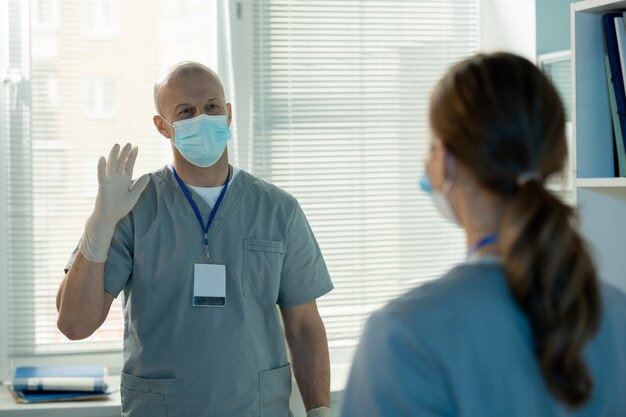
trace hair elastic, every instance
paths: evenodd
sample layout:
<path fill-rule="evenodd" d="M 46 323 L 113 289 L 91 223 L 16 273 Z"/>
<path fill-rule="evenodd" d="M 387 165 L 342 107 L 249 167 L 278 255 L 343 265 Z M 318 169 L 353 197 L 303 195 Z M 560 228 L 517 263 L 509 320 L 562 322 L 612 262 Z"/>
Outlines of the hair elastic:
<path fill-rule="evenodd" d="M 522 186 L 528 183 L 528 182 L 535 181 L 540 182 L 542 179 L 542 175 L 535 171 L 529 171 L 521 174 L 517 176 L 516 181 L 518 185 L 518 186 Z"/>

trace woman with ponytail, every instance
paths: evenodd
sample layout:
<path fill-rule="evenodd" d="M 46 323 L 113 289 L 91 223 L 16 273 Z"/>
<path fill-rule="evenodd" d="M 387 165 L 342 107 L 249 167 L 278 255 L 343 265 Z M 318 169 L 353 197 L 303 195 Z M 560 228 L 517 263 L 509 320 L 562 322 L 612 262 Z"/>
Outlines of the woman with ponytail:
<path fill-rule="evenodd" d="M 431 194 L 440 213 L 464 229 L 467 240 L 467 261 L 449 271 L 442 279 L 425 284 L 389 304 L 370 318 L 355 357 L 343 405 L 343 417 L 396 416 L 546 417 L 551 416 L 626 417 L 626 295 L 599 280 L 589 252 L 577 229 L 575 213 L 544 186 L 547 179 L 563 170 L 567 154 L 564 112 L 559 96 L 549 81 L 530 61 L 510 53 L 473 56 L 452 67 L 434 89 L 430 105 L 431 147 L 421 187 Z"/>

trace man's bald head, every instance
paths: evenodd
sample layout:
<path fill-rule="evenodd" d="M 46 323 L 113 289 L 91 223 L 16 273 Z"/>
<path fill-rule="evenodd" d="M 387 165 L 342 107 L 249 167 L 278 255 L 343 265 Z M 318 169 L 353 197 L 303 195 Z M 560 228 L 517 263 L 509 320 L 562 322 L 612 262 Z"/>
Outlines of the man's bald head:
<path fill-rule="evenodd" d="M 158 114 L 163 116 L 163 96 L 167 89 L 169 84 L 173 81 L 181 77 L 191 77 L 204 76 L 217 86 L 220 94 L 220 98 L 225 102 L 225 96 L 222 84 L 217 74 L 206 66 L 197 62 L 189 61 L 183 61 L 169 68 L 163 73 L 154 86 L 154 101 L 156 110 Z"/>

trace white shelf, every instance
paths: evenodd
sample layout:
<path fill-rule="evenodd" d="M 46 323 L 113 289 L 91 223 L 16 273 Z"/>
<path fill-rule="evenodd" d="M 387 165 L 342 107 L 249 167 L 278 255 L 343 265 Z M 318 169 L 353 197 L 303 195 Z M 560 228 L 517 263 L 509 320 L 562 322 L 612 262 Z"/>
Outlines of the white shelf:
<path fill-rule="evenodd" d="M 574 171 L 579 177 L 574 179 L 575 199 L 581 233 L 586 240 L 602 279 L 609 282 L 626 291 L 626 256 L 626 182 L 626 178 L 614 178 L 614 139 L 606 76 L 602 18 L 603 13 L 626 10 L 626 0 L 587 0 L 571 4 L 571 14 L 572 29 L 571 44 L 573 85 L 572 90 L 573 138 Z"/>
<path fill-rule="evenodd" d="M 626 9 L 626 1 L 604 0 L 586 0 L 572 3 L 571 7 L 573 11 L 578 12 L 603 12 L 620 9 Z"/>
<path fill-rule="evenodd" d="M 626 178 L 580 178 L 576 180 L 576 187 L 579 188 L 626 188 Z"/>

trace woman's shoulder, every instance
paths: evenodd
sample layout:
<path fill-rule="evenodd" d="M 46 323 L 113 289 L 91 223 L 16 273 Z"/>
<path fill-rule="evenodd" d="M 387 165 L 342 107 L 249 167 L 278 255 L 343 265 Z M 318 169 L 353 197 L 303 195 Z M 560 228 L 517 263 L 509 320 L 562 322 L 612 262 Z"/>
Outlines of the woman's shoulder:
<path fill-rule="evenodd" d="M 626 346 L 626 293 L 612 284 L 602 281 L 600 282 L 600 290 L 603 316 L 600 334 L 607 333 L 611 334 L 611 339 L 617 337 L 621 339 L 623 344 Z"/>
<path fill-rule="evenodd" d="M 605 308 L 617 310 L 621 310 L 622 312 L 626 312 L 626 292 L 613 284 L 601 281 L 600 288 L 602 298 Z"/>
<path fill-rule="evenodd" d="M 510 292 L 504 271 L 500 264 L 464 264 L 452 269 L 442 277 L 417 287 L 389 303 L 372 316 L 368 325 L 369 332 L 373 335 L 380 334 L 380 329 L 385 328 L 384 333 L 392 337 L 401 337 L 407 342 L 411 341 L 432 347 L 433 352 L 454 356 L 469 339 L 486 339 L 496 334 L 507 340 L 526 340 L 531 336 L 527 321 Z"/>
<path fill-rule="evenodd" d="M 457 313 L 465 315 L 488 308 L 492 310 L 500 306 L 509 304 L 512 300 L 503 268 L 499 263 L 471 263 L 460 265 L 453 268 L 440 278 L 424 283 L 387 304 L 382 310 L 388 314 L 399 316 L 422 316 L 426 314 L 432 316 L 442 315 L 446 316 Z"/>

